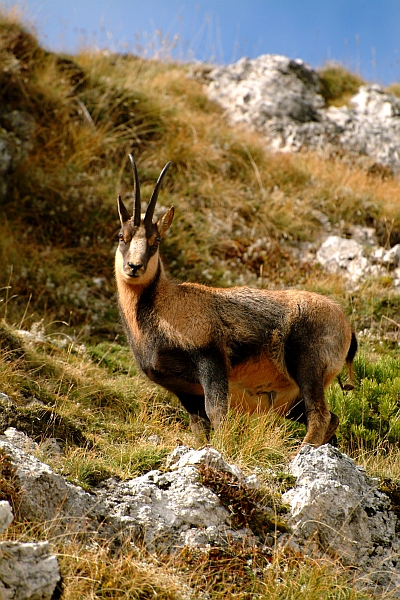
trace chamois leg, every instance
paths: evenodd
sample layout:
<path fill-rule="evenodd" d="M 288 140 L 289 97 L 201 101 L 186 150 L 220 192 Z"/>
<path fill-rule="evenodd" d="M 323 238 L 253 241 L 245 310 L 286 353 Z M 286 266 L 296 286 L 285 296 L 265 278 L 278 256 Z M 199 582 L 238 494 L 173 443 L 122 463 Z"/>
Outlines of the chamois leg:
<path fill-rule="evenodd" d="M 292 407 L 290 409 L 285 415 L 285 418 L 307 425 L 306 411 L 304 402 L 301 398 L 296 400 Z M 322 444 L 328 443 L 334 434 L 339 424 L 339 419 L 336 414 L 330 411 L 330 421 Z"/>
<path fill-rule="evenodd" d="M 201 443 L 205 443 L 209 440 L 211 427 L 211 423 L 206 413 L 204 396 L 202 396 L 191 394 L 182 394 L 177 395 L 182 404 L 189 414 L 191 429 L 197 440 Z"/>
<path fill-rule="evenodd" d="M 324 441 L 321 443 L 325 444 L 328 443 L 334 434 L 338 426 L 340 421 L 338 416 L 334 413 L 330 412 L 331 417 L 329 425 L 325 435 Z"/>
<path fill-rule="evenodd" d="M 310 444 L 317 447 L 323 444 L 328 436 L 330 438 L 336 428 L 337 422 L 335 428 L 330 431 L 331 414 L 327 407 L 324 392 L 323 377 L 313 379 L 309 371 L 305 377 L 300 377 L 298 382 L 302 398 L 304 401 L 307 420 L 307 433 L 301 445 Z M 332 425 L 335 425 L 335 421 L 333 418 Z"/>
<path fill-rule="evenodd" d="M 205 411 L 214 429 L 218 429 L 226 416 L 228 411 L 228 380 L 224 357 L 217 349 L 211 349 L 201 355 L 198 361 L 198 368 L 199 380 L 204 390 L 205 402 Z"/>

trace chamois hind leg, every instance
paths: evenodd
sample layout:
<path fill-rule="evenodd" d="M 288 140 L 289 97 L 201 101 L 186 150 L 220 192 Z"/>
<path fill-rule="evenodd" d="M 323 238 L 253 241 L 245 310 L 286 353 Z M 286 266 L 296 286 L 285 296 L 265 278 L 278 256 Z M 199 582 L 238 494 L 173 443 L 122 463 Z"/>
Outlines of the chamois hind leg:
<path fill-rule="evenodd" d="M 211 423 L 205 411 L 205 401 L 204 396 L 189 394 L 185 394 L 181 393 L 178 397 L 182 404 L 189 414 L 191 429 L 197 440 L 201 443 L 205 443 L 209 440 L 211 427 Z"/>
<path fill-rule="evenodd" d="M 324 440 L 321 444 L 325 444 L 328 443 L 334 434 L 338 426 L 340 421 L 338 416 L 334 413 L 330 411 L 331 419 L 330 417 L 330 422 L 327 429 Z"/>
<path fill-rule="evenodd" d="M 332 418 L 326 404 L 324 392 L 323 375 L 318 376 L 318 373 L 312 373 L 312 369 L 308 369 L 305 373 L 299 373 L 298 380 L 301 396 L 304 401 L 307 424 L 307 432 L 302 445 L 309 444 L 318 447 L 327 441 L 333 434 L 339 421 L 335 422 L 336 415 Z"/>
<path fill-rule="evenodd" d="M 307 425 L 305 402 L 300 398 L 298 398 L 287 413 L 286 412 L 285 418 Z M 336 414 L 330 411 L 330 421 L 322 444 L 328 443 L 334 434 L 339 424 L 339 419 Z"/>

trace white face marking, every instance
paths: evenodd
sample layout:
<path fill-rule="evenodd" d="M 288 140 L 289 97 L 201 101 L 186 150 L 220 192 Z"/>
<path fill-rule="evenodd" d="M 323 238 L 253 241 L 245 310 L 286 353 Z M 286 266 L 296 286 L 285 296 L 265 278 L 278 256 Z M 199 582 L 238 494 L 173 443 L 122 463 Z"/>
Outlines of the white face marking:
<path fill-rule="evenodd" d="M 135 265 L 141 264 L 144 265 L 147 261 L 147 247 L 148 249 L 147 238 L 144 236 L 139 236 L 137 233 L 132 239 L 129 245 L 129 249 L 127 253 L 127 262 L 130 262 Z"/>

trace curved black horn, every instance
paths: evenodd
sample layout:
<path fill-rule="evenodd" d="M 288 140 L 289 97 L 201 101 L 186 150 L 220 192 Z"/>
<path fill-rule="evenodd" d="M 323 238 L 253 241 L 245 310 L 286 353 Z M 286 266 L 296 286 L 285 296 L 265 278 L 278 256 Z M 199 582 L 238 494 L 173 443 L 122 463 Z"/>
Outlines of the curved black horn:
<path fill-rule="evenodd" d="M 145 214 L 144 223 L 147 228 L 152 224 L 152 222 L 155 206 L 161 186 L 162 180 L 164 176 L 171 164 L 171 162 L 168 162 L 163 169 L 158 179 L 155 187 Z"/>
<path fill-rule="evenodd" d="M 140 226 L 141 218 L 141 209 L 140 190 L 140 186 L 138 174 L 136 164 L 133 156 L 130 154 L 128 155 L 132 165 L 134 180 L 134 205 L 133 218 L 133 222 L 135 226 Z"/>

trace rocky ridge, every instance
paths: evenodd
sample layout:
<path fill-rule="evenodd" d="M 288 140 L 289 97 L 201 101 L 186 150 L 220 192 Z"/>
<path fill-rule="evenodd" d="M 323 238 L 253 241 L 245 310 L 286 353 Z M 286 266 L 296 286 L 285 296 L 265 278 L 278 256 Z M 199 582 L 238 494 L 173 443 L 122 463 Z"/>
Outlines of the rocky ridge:
<path fill-rule="evenodd" d="M 273 150 L 286 151 L 298 151 L 303 148 L 328 151 L 340 149 L 348 153 L 367 156 L 395 172 L 400 172 L 400 99 L 392 94 L 386 94 L 379 85 L 361 86 L 358 92 L 350 99 L 350 107 L 326 107 L 321 92 L 319 74 L 300 59 L 293 60 L 281 55 L 262 55 L 254 59 L 243 58 L 233 65 L 221 66 L 211 70 L 207 75 L 208 84 L 207 91 L 209 98 L 217 102 L 223 107 L 232 123 L 239 123 L 258 131 L 265 137 L 267 145 Z"/>
<path fill-rule="evenodd" d="M 316 449 L 309 446 L 303 447 L 290 466 L 296 481 L 294 487 L 285 493 L 282 499 L 288 506 L 286 534 L 283 527 L 261 534 L 248 526 L 238 527 L 234 525 L 232 512 L 223 504 L 223 498 L 203 482 L 201 474 L 204 467 L 227 477 L 234 487 L 243 491 L 261 488 L 256 476 L 245 477 L 238 467 L 228 464 L 214 447 L 206 447 L 199 450 L 178 446 L 167 460 L 164 471 L 154 470 L 128 481 L 107 480 L 89 493 L 67 481 L 31 454 L 35 449 L 35 442 L 11 427 L 0 439 L 0 450 L 11 459 L 20 493 L 19 517 L 29 521 L 46 523 L 52 533 L 85 536 L 87 540 L 108 541 L 112 547 L 120 548 L 124 541 L 143 546 L 150 552 L 170 553 L 185 547 L 223 546 L 234 542 L 271 551 L 274 546 L 289 546 L 298 551 L 319 556 L 326 554 L 335 557 L 359 574 L 359 584 L 380 593 L 390 590 L 393 595 L 400 586 L 400 568 L 398 562 L 400 542 L 389 498 L 377 489 L 377 481 L 370 479 L 350 458 L 328 445 Z M 56 586 L 57 564 L 47 545 L 31 544 L 26 551 L 37 578 L 42 567 Z M 8 554 L 11 541 L 0 542 L 0 584 L 9 585 L 8 575 L 13 569 L 14 554 Z M 0 515 L 4 530 L 11 522 L 10 507 L 4 502 L 0 507 Z M 260 502 L 258 508 L 272 523 L 276 517 L 274 508 Z M 51 598 L 51 594 L 46 596 L 24 595 L 18 591 L 9 598 Z M 14 547 L 20 561 L 24 545 Z M 29 580 L 28 567 L 24 585 Z"/>

